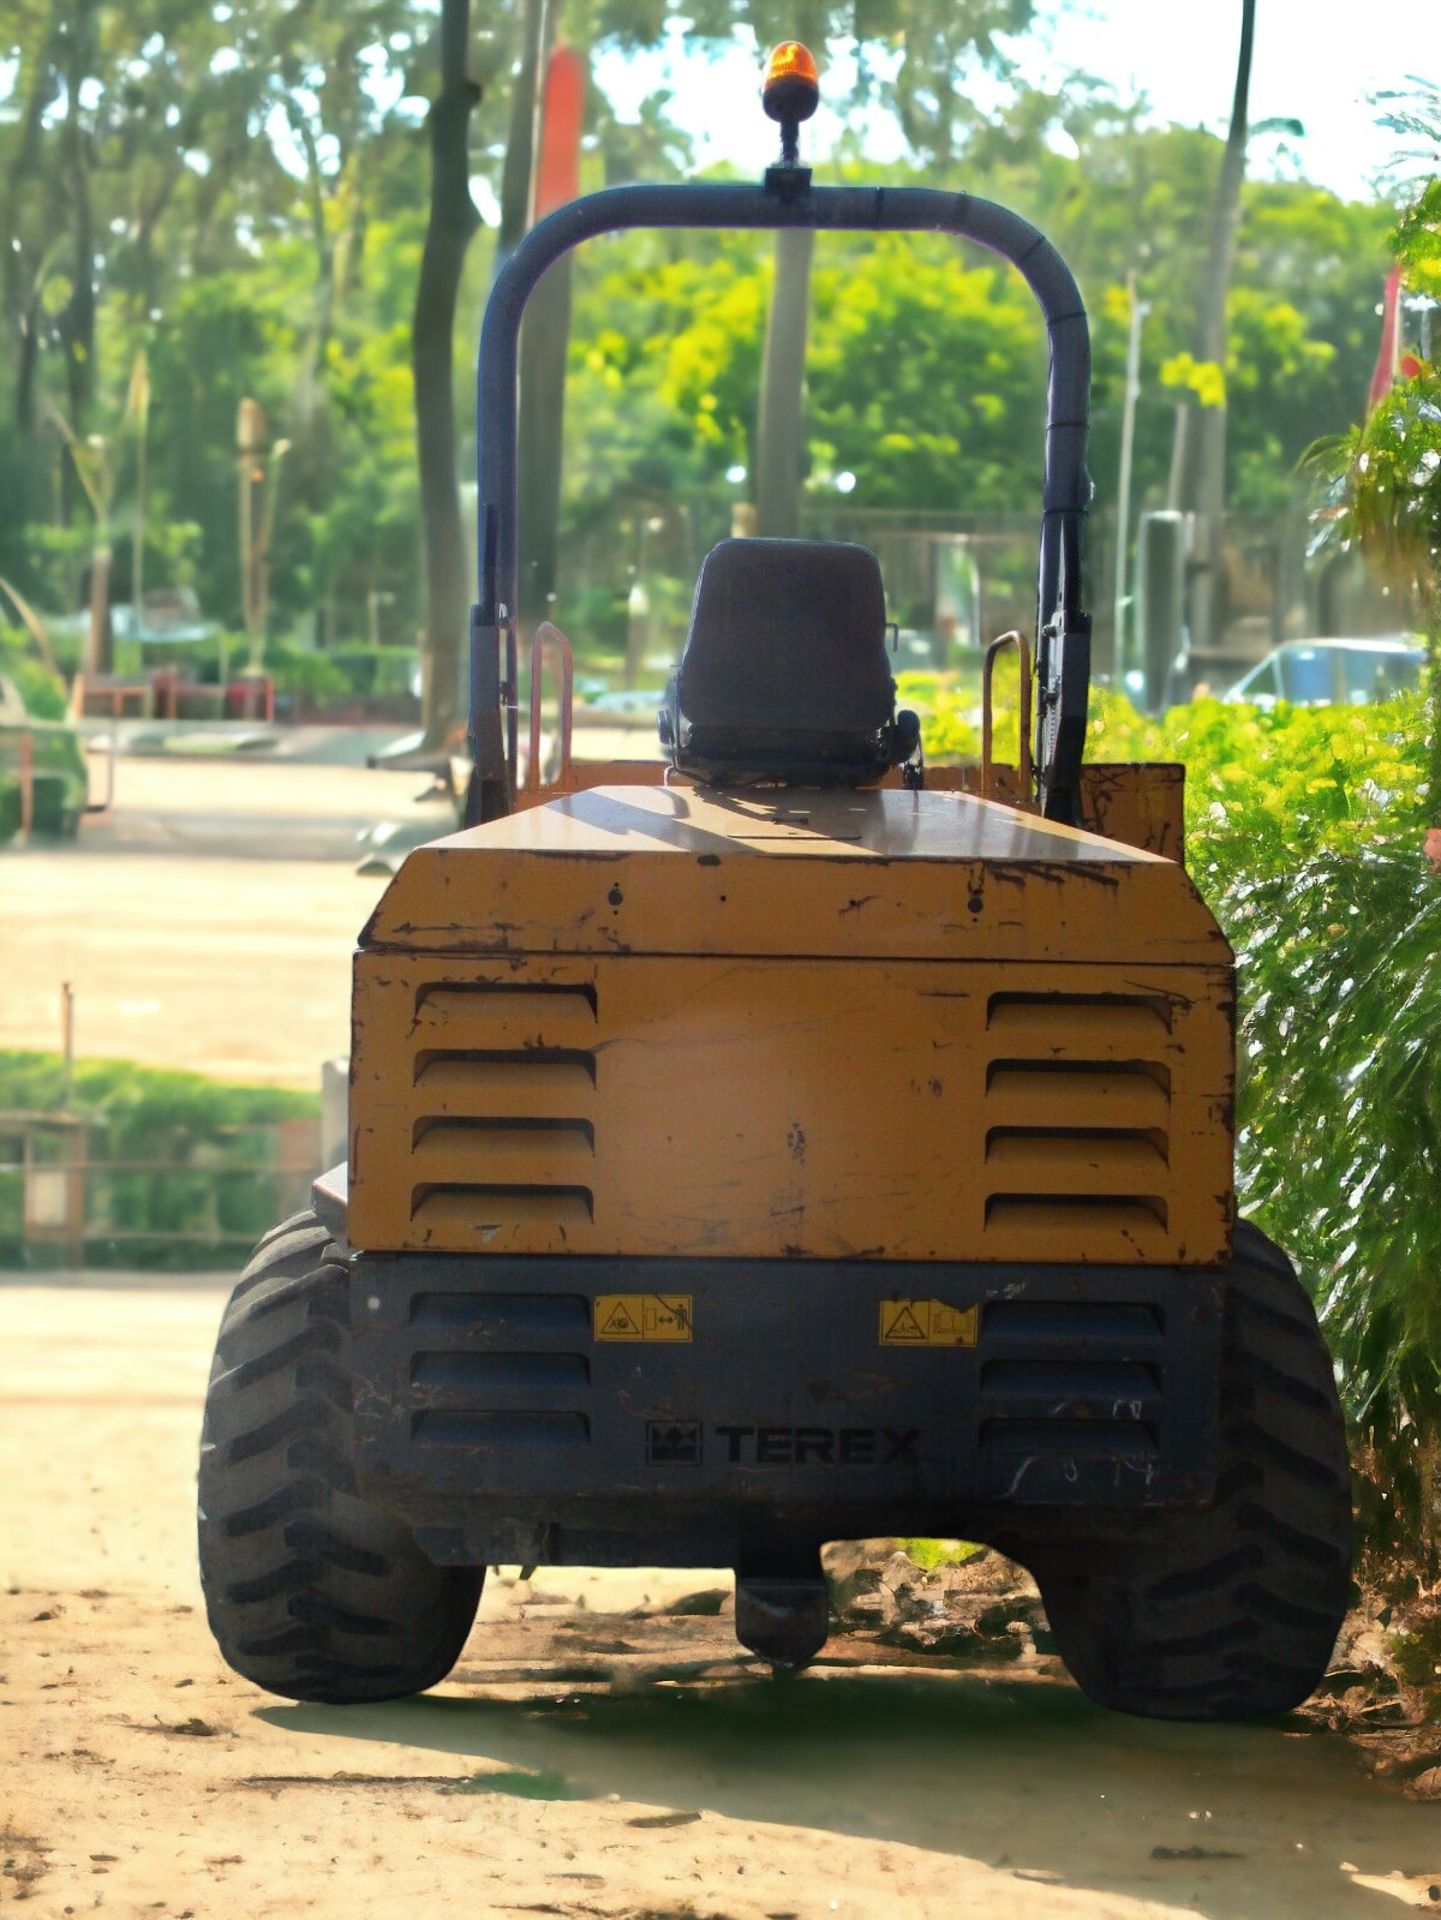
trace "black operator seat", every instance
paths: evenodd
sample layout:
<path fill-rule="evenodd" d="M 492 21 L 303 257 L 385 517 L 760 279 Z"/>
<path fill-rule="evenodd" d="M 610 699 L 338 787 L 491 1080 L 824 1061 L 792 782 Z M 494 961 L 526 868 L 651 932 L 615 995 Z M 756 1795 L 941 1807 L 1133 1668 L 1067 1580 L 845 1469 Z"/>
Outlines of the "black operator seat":
<path fill-rule="evenodd" d="M 686 644 L 659 718 L 661 735 L 676 769 L 712 784 L 780 783 L 854 785 L 869 783 L 918 752 L 919 729 L 914 715 L 895 712 L 895 686 L 886 652 L 885 600 L 879 564 L 871 550 L 857 544 L 762 538 L 724 540 L 709 552 L 701 565 Z"/>

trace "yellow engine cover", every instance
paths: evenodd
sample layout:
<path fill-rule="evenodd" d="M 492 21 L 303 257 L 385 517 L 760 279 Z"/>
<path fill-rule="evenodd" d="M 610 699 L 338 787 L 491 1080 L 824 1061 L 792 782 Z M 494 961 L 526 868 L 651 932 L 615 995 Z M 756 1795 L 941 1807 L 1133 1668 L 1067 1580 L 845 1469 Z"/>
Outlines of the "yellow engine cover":
<path fill-rule="evenodd" d="M 581 792 L 414 851 L 367 926 L 355 964 L 349 1231 L 354 1246 L 376 1250 L 943 1260 L 1212 1263 L 1227 1257 L 1232 1213 L 1231 951 L 1182 869 L 1172 861 L 958 793 L 800 792 L 746 796 L 628 787 Z"/>

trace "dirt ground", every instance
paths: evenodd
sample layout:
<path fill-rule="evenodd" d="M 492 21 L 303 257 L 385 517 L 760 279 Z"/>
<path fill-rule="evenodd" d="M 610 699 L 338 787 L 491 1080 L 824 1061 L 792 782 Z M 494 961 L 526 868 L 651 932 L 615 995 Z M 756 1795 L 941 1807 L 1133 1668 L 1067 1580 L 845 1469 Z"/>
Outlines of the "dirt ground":
<path fill-rule="evenodd" d="M 119 759 L 114 812 L 85 821 L 78 842 L 0 850 L 0 1048 L 59 1048 L 59 985 L 69 979 L 76 991 L 76 1053 L 196 1070 L 218 1078 L 314 1089 L 324 1060 L 349 1050 L 350 954 L 387 878 L 357 873 L 357 834 L 387 820 L 436 838 L 454 829 L 454 815 L 445 801 L 419 798 L 425 777 L 353 766 L 231 757 Z M 632 749 L 627 735 L 597 732 L 589 745 L 618 755 Z"/>
<path fill-rule="evenodd" d="M 343 765 L 121 759 L 114 816 L 86 821 L 74 846 L 42 845 L 0 853 L 0 1047 L 59 1047 L 59 983 L 69 979 L 76 991 L 76 1049 L 81 1056 L 134 1059 L 155 1066 L 191 1068 L 224 1079 L 315 1088 L 322 1060 L 349 1050 L 350 958 L 358 933 L 383 889 L 384 877 L 358 876 L 356 832 L 380 820 L 432 822 L 436 836 L 452 829 L 444 806 L 414 800 L 423 779 Z"/>
<path fill-rule="evenodd" d="M 980 1672 L 845 1636 L 802 1680 L 777 1683 L 736 1653 L 722 1573 L 492 1573 L 467 1653 L 449 1684 L 424 1700 L 368 1710 L 305 1709 L 269 1699 L 223 1669 L 205 1628 L 194 1568 L 192 1511 L 200 1403 L 223 1287 L 141 1279 L 41 1286 L 0 1275 L 0 1905 L 45 1918 L 96 1912 L 156 1920 L 306 1916 L 555 1915 L 630 1920 L 871 1920 L 873 1916 L 1149 1920 L 1186 1913 L 1241 1920 L 1441 1910 L 1441 1818 L 1364 1777 L 1356 1747 L 1307 1725 L 1203 1730 L 1152 1726 L 1098 1713 L 1042 1664 Z M 342 764 L 122 759 L 116 810 L 69 847 L 6 851 L 0 862 L 0 1047 L 57 1045 L 59 981 L 76 985 L 79 1052 L 192 1068 L 229 1078 L 314 1087 L 322 1059 L 346 1049 L 350 948 L 384 881 L 355 875 L 356 832 L 382 818 L 447 831 L 444 809 L 415 799 L 421 780 Z"/>
<path fill-rule="evenodd" d="M 270 1699 L 223 1669 L 205 1628 L 193 1563 L 192 1513 L 199 1406 L 223 1289 L 207 1283 L 113 1279 L 97 1285 L 0 1285 L 0 1580 L 5 1622 L 0 1694 L 2 1904 L 42 1920 L 91 1913 L 161 1920 L 275 1916 L 598 1915 L 608 1920 L 910 1920 L 1148 1920 L 1197 1912 L 1214 1920 L 1357 1920 L 1441 1906 L 1441 1817 L 1362 1776 L 1354 1747 L 1301 1724 L 1228 1729 L 1155 1726 L 1101 1713 L 1054 1679 L 955 1671 L 942 1661 L 881 1664 L 879 1647 L 844 1638 L 802 1679 L 776 1682 L 736 1655 L 727 1615 L 668 1611 L 689 1594 L 729 1584 L 717 1573 L 491 1575 L 478 1625 L 453 1680 L 427 1699 L 372 1709 L 306 1709 Z"/>

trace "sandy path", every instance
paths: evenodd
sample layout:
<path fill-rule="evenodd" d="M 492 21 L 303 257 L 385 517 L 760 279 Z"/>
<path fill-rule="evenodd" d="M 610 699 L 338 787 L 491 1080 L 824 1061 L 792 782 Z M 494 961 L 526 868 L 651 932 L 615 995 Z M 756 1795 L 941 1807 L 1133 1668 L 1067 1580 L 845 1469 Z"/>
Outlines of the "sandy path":
<path fill-rule="evenodd" d="M 424 819 L 438 835 L 450 827 L 445 809 L 413 802 L 421 778 L 331 766 L 122 760 L 115 816 L 86 823 L 77 845 L 0 852 L 0 1047 L 59 1047 L 59 983 L 75 985 L 78 1054 L 195 1069 L 220 1078 L 317 1088 L 322 1060 L 349 1050 L 350 953 L 385 881 L 355 874 L 357 828 L 381 819 Z"/>
<path fill-rule="evenodd" d="M 137 1060 L 151 1066 L 193 1069 L 218 1078 L 317 1089 L 323 1059 L 349 1051 L 350 962 L 357 935 L 381 890 L 381 881 L 357 877 L 348 865 L 320 862 L 215 860 L 185 856 L 124 856 L 81 849 L 54 856 L 8 856 L 0 868 L 3 922 L 0 926 L 0 1047 L 59 1048 L 59 983 L 69 979 L 76 992 L 76 1046 L 79 1056 Z"/>
<path fill-rule="evenodd" d="M 799 1682 L 776 1684 L 736 1661 L 726 1618 L 666 1617 L 665 1606 L 716 1576 L 547 1574 L 530 1589 L 493 1579 L 461 1669 L 444 1689 L 422 1701 L 366 1710 L 301 1709 L 269 1699 L 222 1669 L 203 1624 L 192 1560 L 191 1510 L 198 1409 L 221 1295 L 213 1287 L 116 1283 L 101 1287 L 0 1287 L 0 1559 L 5 1627 L 0 1726 L 5 1772 L 2 1902 L 43 1918 L 94 1912 L 161 1920 L 272 1916 L 596 1915 L 635 1920 L 831 1920 L 887 1916 L 1145 1920 L 1191 1912 L 1223 1920 L 1307 1920 L 1434 1910 L 1441 1840 L 1437 1814 L 1363 1781 L 1345 1744 L 1295 1730 L 1157 1728 L 1092 1711 L 1068 1686 L 874 1665 L 877 1650 L 852 1642 Z"/>
<path fill-rule="evenodd" d="M 357 875 L 357 831 L 388 820 L 438 838 L 455 824 L 445 802 L 418 800 L 423 776 L 280 760 L 135 758 L 118 762 L 115 814 L 86 821 L 78 844 L 0 849 L 0 1048 L 59 1048 L 61 981 L 75 986 L 78 1054 L 198 1070 L 217 1078 L 316 1089 L 323 1060 L 349 1051 L 350 961 L 357 937 L 386 884 L 384 876 Z"/>

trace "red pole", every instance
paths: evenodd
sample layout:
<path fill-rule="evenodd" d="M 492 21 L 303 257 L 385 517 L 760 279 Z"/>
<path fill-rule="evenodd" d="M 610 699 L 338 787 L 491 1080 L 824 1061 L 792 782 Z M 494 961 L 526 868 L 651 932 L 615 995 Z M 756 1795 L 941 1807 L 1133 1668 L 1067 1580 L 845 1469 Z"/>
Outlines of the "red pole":
<path fill-rule="evenodd" d="M 579 191 L 579 161 L 587 67 L 582 56 L 571 46 L 559 46 L 551 53 L 543 94 L 541 143 L 535 194 L 534 216 L 537 220 L 567 201 L 577 198 Z"/>
<path fill-rule="evenodd" d="M 1383 293 L 1381 338 L 1368 396 L 1368 413 L 1379 404 L 1396 380 L 1400 355 L 1400 300 L 1403 276 L 1399 266 L 1393 266 L 1388 273 Z"/>

